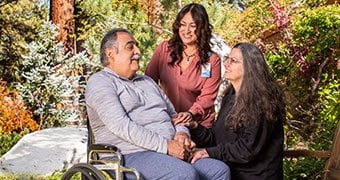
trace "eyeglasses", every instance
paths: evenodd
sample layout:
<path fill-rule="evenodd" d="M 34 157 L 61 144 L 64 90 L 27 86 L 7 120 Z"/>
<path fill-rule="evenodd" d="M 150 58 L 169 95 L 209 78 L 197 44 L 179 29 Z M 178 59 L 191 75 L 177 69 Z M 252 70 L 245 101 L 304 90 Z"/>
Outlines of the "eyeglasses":
<path fill-rule="evenodd" d="M 241 61 L 236 58 L 232 57 L 229 57 L 229 56 L 225 58 L 223 62 L 224 63 L 232 64 L 241 63 Z"/>

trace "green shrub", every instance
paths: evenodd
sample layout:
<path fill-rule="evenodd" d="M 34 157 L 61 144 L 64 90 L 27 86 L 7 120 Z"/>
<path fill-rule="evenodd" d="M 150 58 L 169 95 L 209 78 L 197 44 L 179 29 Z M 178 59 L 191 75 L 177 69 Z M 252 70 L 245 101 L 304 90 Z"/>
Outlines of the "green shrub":
<path fill-rule="evenodd" d="M 7 132 L 0 135 L 0 141 L 2 145 L 1 144 L 0 151 L 0 156 L 1 156 L 7 152 L 21 139 L 23 135 L 28 134 L 29 132 L 26 128 L 23 132 L 17 133 L 18 132 L 7 133 Z"/>
<path fill-rule="evenodd" d="M 0 179 L 5 180 L 60 180 L 63 174 L 64 173 L 55 173 L 49 176 L 40 176 L 36 175 L 20 174 L 11 174 L 13 175 L 0 176 Z M 81 177 L 79 176 L 77 176 L 73 179 L 81 179 Z"/>
<path fill-rule="evenodd" d="M 300 180 L 304 179 L 307 180 L 314 179 L 312 180 L 321 179 L 326 161 L 326 159 L 308 158 L 300 158 L 296 159 L 284 159 L 284 179 L 289 180 Z"/>
<path fill-rule="evenodd" d="M 0 149 L 0 156 L 6 153 L 13 146 L 18 142 L 23 135 L 38 129 L 38 124 L 33 120 L 31 111 L 27 110 L 25 105 L 22 101 L 17 92 L 8 90 L 5 86 L 7 84 L 1 81 L 0 86 L 0 140 L 1 144 Z"/>

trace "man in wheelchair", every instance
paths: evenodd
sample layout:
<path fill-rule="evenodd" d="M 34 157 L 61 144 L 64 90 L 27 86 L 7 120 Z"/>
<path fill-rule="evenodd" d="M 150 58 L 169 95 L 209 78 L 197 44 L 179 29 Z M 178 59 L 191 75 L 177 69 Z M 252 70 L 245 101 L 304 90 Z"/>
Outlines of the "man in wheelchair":
<path fill-rule="evenodd" d="M 209 158 L 205 158 L 191 164 L 186 161 L 195 147 L 195 144 L 191 141 L 188 129 L 182 125 L 174 126 L 171 121 L 174 118 L 190 118 L 190 114 L 183 112 L 177 114 L 172 104 L 156 83 L 150 78 L 146 76 L 136 74 L 140 67 L 139 60 L 141 53 L 137 42 L 128 30 L 121 28 L 118 28 L 108 31 L 102 40 L 100 50 L 100 59 L 104 69 L 92 75 L 88 80 L 85 95 L 88 116 L 94 139 L 96 143 L 110 144 L 116 146 L 119 150 L 123 157 L 124 166 L 136 169 L 140 174 L 142 179 L 172 179 L 176 180 L 185 179 L 230 179 L 229 167 L 224 162 Z M 125 173 L 124 177 L 127 179 L 134 179 L 130 173 Z M 101 156 L 100 159 L 110 159 L 110 156 Z"/>

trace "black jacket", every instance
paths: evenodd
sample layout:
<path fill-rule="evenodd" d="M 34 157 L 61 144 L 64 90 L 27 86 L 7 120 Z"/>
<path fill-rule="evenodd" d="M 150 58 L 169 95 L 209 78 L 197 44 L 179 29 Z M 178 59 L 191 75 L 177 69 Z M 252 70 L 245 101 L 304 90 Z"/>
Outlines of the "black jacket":
<path fill-rule="evenodd" d="M 229 112 L 231 105 L 227 102 L 232 102 L 234 95 L 230 93 L 224 97 L 219 115 L 212 128 L 208 129 L 200 125 L 195 129 L 190 130 L 193 140 L 197 145 L 199 147 L 205 147 L 210 157 L 221 160 L 228 164 L 231 170 L 232 179 L 259 180 L 271 179 L 275 180 L 279 180 L 283 179 L 283 143 L 284 135 L 282 118 L 280 118 L 275 123 L 271 123 L 261 117 L 260 118 L 256 126 L 246 127 L 241 128 L 236 131 L 231 130 L 226 128 L 224 124 L 224 119 Z"/>

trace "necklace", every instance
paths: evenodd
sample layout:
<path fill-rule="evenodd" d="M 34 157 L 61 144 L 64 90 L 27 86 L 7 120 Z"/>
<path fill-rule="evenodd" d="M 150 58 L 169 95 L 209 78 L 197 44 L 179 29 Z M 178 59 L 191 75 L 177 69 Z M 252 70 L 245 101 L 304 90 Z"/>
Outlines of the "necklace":
<path fill-rule="evenodd" d="M 188 64 L 190 63 L 190 59 L 192 56 L 193 58 L 196 53 L 195 51 L 193 54 L 189 55 L 184 51 L 183 51 L 186 57 L 187 64 Z"/>

